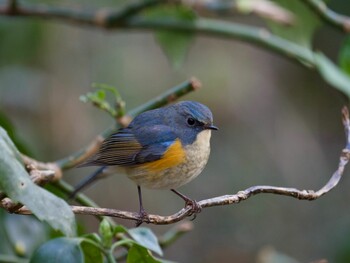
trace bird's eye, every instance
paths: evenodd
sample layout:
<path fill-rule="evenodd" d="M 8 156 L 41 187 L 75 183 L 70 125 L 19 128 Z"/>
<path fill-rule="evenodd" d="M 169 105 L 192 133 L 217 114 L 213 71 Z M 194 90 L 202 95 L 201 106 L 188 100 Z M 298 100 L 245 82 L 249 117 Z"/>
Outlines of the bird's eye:
<path fill-rule="evenodd" d="M 187 121 L 188 125 L 193 126 L 195 124 L 195 120 L 192 118 L 188 118 Z"/>

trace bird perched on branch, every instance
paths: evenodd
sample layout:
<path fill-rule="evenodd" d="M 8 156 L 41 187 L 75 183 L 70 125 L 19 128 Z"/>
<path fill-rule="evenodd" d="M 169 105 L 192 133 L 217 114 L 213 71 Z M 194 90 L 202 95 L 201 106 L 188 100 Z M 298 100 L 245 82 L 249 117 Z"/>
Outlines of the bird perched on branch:
<path fill-rule="evenodd" d="M 213 125 L 213 118 L 210 109 L 201 103 L 190 101 L 184 101 L 158 109 L 147 111 L 137 116 L 128 126 L 109 136 L 102 144 L 98 152 L 79 166 L 102 166 L 94 174 L 78 185 L 73 195 L 102 175 L 113 173 L 122 168 L 130 179 L 137 184 L 140 208 L 138 225 L 147 220 L 147 214 L 144 209 L 142 203 L 141 187 L 156 189 L 169 189 L 185 200 L 186 204 L 191 206 L 194 214 L 200 212 L 200 207 L 197 202 L 180 193 L 175 189 L 191 181 L 201 173 L 209 159 L 211 130 L 219 129 Z"/>

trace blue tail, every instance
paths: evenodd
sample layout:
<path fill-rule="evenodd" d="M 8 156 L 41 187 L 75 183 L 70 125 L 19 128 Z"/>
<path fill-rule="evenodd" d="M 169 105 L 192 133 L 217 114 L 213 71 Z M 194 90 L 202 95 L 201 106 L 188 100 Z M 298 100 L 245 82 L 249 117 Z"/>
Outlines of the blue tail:
<path fill-rule="evenodd" d="M 103 178 L 103 171 L 105 168 L 105 166 L 98 168 L 93 174 L 85 178 L 76 185 L 73 192 L 70 194 L 68 198 L 70 199 L 74 199 L 77 193 L 79 192 L 93 183 L 97 180 Z"/>

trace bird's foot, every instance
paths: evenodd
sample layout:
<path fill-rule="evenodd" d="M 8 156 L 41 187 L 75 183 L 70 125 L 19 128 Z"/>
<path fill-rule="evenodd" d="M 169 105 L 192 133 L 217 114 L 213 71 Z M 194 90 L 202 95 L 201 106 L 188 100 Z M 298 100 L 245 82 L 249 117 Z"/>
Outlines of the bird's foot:
<path fill-rule="evenodd" d="M 200 213 L 202 211 L 202 207 L 200 205 L 196 200 L 189 199 L 185 201 L 185 206 L 189 206 L 191 207 L 191 211 L 190 215 L 195 214 L 193 215 Z"/>
<path fill-rule="evenodd" d="M 172 191 L 179 196 L 185 201 L 185 207 L 190 206 L 191 208 L 189 215 L 189 216 L 193 215 L 193 218 L 190 220 L 193 221 L 195 219 L 197 214 L 201 212 L 202 208 L 200 204 L 195 200 L 188 197 L 177 191 L 173 189 L 170 190 Z"/>
<path fill-rule="evenodd" d="M 136 222 L 135 226 L 138 227 L 143 223 L 144 223 L 144 222 L 148 224 L 149 222 L 150 224 L 150 221 L 147 213 L 143 208 L 141 209 L 140 210 L 138 214 L 138 218 Z"/>

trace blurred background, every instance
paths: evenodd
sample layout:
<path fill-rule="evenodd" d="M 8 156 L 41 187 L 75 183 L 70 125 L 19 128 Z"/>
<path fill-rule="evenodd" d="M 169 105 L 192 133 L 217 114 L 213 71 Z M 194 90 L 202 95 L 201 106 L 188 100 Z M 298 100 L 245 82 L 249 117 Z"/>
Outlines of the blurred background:
<path fill-rule="evenodd" d="M 325 184 L 337 167 L 339 154 L 345 142 L 340 111 L 346 101 L 343 95 L 325 83 L 317 73 L 285 58 L 243 42 L 196 35 L 183 65 L 178 70 L 172 67 L 151 32 L 122 30 L 112 31 L 63 23 L 20 18 L 0 18 L 0 114 L 2 119 L 11 122 L 18 140 L 32 157 L 42 161 L 53 161 L 64 157 L 88 144 L 94 137 L 112 124 L 113 120 L 105 113 L 79 101 L 79 96 L 92 90 L 91 83 L 105 83 L 117 87 L 127 104 L 127 109 L 132 109 L 172 87 L 194 76 L 202 82 L 202 88 L 181 99 L 198 101 L 212 108 L 215 124 L 221 129 L 212 135 L 212 153 L 206 169 L 197 179 L 179 190 L 197 200 L 234 193 L 254 185 L 270 185 L 317 190 Z M 349 173 L 347 170 L 341 184 L 321 199 L 311 202 L 273 195 L 259 195 L 237 205 L 204 209 L 194 222 L 194 229 L 165 251 L 165 259 L 180 262 L 274 262 L 265 258 L 272 255 L 278 258 L 290 257 L 297 262 L 310 262 L 326 258 L 330 262 L 350 262 L 350 246 Z M 137 187 L 123 175 L 103 180 L 84 192 L 101 206 L 132 211 L 138 211 Z M 163 215 L 172 214 L 184 206 L 183 202 L 169 191 L 145 190 L 143 194 L 145 207 L 148 212 Z M 318 29 L 313 42 L 314 47 L 336 61 L 338 51 L 344 40 L 343 35 L 331 28 L 324 26 Z M 59 1 L 61 6 L 95 8 L 101 6 L 119 6 L 111 1 Z M 73 185 L 94 170 L 89 168 L 71 169 L 63 178 Z M 238 15 L 229 17 L 232 21 L 263 26 L 265 22 L 253 16 Z M 97 231 L 98 221 L 90 216 L 77 216 L 89 231 Z M 350 5 L 340 0 L 333 0 L 330 7 L 344 14 L 350 14 Z M 158 234 L 162 234 L 172 226 L 148 226 Z M 133 222 L 116 220 L 129 227 L 133 227 Z M 55 5 L 58 1 L 45 1 Z"/>

